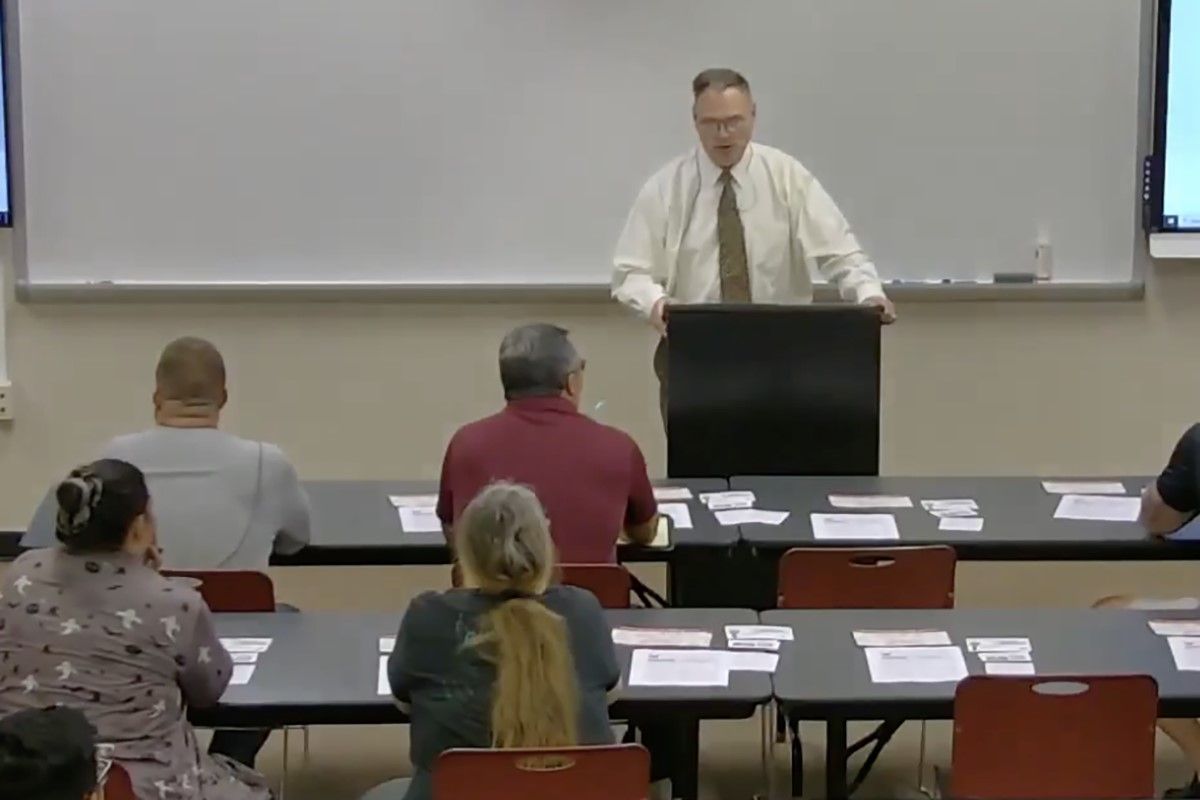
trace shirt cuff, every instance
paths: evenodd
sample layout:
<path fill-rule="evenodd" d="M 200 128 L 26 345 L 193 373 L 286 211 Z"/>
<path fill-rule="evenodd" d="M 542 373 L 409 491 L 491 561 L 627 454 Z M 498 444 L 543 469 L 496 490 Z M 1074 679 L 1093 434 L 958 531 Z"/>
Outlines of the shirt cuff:
<path fill-rule="evenodd" d="M 886 294 L 883 288 L 882 283 L 877 280 L 868 280 L 855 287 L 856 301 L 858 304 L 862 304 L 871 299 L 876 298 L 886 298 Z"/>

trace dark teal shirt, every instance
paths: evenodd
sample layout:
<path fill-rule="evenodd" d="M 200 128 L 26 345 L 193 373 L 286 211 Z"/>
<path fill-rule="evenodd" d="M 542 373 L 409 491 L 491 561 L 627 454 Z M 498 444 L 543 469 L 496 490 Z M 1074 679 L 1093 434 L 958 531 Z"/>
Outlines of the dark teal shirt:
<path fill-rule="evenodd" d="M 405 800 L 430 800 L 430 771 L 438 755 L 449 748 L 486 748 L 491 746 L 490 715 L 495 668 L 468 642 L 478 629 L 482 616 L 499 602 L 497 597 L 473 590 L 460 589 L 443 592 L 427 592 L 414 599 L 403 618 L 389 665 L 389 680 L 394 697 L 410 706 L 410 753 L 415 775 Z M 608 713 L 607 693 L 621 678 L 609 627 L 600 604 L 591 593 L 575 587 L 555 586 L 540 598 L 546 607 L 565 619 L 578 681 L 580 701 L 579 744 L 605 744 L 613 742 Z"/>

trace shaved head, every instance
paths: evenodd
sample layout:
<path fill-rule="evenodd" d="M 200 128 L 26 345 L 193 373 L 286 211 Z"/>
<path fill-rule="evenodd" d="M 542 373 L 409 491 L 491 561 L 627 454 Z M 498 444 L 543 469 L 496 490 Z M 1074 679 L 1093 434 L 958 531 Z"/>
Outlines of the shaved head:
<path fill-rule="evenodd" d="M 226 373 L 223 358 L 215 346 L 206 340 L 194 337 L 183 337 L 168 344 L 161 354 L 156 370 L 156 395 L 159 400 L 187 407 L 209 407 L 217 409 L 224 405 L 226 397 Z"/>

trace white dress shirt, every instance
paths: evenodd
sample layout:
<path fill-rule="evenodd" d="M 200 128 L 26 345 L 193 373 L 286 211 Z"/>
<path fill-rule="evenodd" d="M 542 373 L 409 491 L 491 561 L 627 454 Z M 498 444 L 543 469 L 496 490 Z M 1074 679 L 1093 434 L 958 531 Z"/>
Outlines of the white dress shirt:
<path fill-rule="evenodd" d="M 862 249 L 841 212 L 814 176 L 796 159 L 775 148 L 753 142 L 731 172 L 744 231 L 753 302 L 790 304 L 811 303 L 813 290 L 809 267 L 811 262 L 827 280 L 836 285 L 844 299 L 860 302 L 885 295 L 876 270 Z M 717 221 L 721 171 L 699 147 L 667 164 L 642 187 L 615 250 L 612 296 L 647 318 L 656 302 L 665 295 L 670 303 L 713 303 L 721 300 L 718 252 Z"/>

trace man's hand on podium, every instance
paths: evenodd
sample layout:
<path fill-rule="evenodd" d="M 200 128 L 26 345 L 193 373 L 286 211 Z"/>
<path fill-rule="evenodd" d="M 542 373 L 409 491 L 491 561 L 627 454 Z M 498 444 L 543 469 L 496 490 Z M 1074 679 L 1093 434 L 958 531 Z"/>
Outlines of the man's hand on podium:
<path fill-rule="evenodd" d="M 667 334 L 666 313 L 665 315 L 667 299 L 665 296 L 658 300 L 652 308 L 649 320 L 651 325 L 661 336 L 665 338 Z"/>
<path fill-rule="evenodd" d="M 882 323 L 886 325 L 894 323 L 897 317 L 895 307 L 891 300 L 883 296 L 875 296 L 862 301 L 864 305 L 872 306 L 878 308 L 880 311 Z"/>

